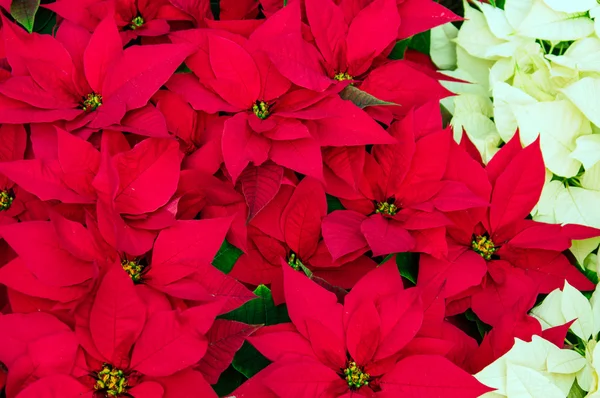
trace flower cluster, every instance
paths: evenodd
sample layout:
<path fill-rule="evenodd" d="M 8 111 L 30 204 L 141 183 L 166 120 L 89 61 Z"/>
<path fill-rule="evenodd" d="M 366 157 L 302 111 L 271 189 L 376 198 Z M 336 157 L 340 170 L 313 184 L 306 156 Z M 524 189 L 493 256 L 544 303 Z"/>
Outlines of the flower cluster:
<path fill-rule="evenodd" d="M 600 45 L 600 24 L 595 20 L 600 14 L 600 5 L 594 1 L 571 1 L 537 0 L 530 1 L 506 0 L 501 6 L 479 2 L 465 3 L 465 20 L 459 30 L 452 23 L 432 30 L 431 52 L 434 62 L 450 76 L 458 80 L 444 84 L 451 90 L 459 95 L 444 102 L 453 115 L 452 123 L 456 138 L 460 137 L 464 129 L 486 162 L 492 158 L 502 142 L 508 142 L 518 129 L 523 145 L 529 145 L 539 136 L 544 159 L 548 172 L 540 204 L 531 212 L 534 219 L 551 223 L 574 223 L 600 228 L 600 218 L 596 217 L 595 204 L 600 198 L 600 137 L 598 133 L 600 104 L 596 99 L 596 93 L 600 88 L 600 65 L 595 61 Z M 578 244 L 574 254 L 581 263 L 600 242 L 595 240 Z"/>
<path fill-rule="evenodd" d="M 281 398 L 402 396 L 474 398 L 486 394 L 519 394 L 514 374 L 555 383 L 546 395 L 568 392 L 577 384 L 587 391 L 598 389 L 593 355 L 597 334 L 594 298 L 588 312 L 577 311 L 564 296 L 595 289 L 597 255 L 569 256 L 568 249 L 584 251 L 600 232 L 577 218 L 564 226 L 542 215 L 558 206 L 544 195 L 548 188 L 546 141 L 516 123 L 490 161 L 470 129 L 455 141 L 452 129 L 444 127 L 439 102 L 450 95 L 429 59 L 407 47 L 432 28 L 462 19 L 433 0 L 221 0 L 218 5 L 208 0 L 65 0 L 35 2 L 0 0 L 0 384 L 7 398 L 58 397 L 130 398 L 213 397 Z M 549 354 L 530 365 L 522 344 Z M 549 294 L 545 303 L 532 311 L 542 322 L 529 315 L 539 294 Z M 586 175 L 565 175 L 566 181 L 586 181 Z M 508 371 L 506 381 L 494 374 Z"/>

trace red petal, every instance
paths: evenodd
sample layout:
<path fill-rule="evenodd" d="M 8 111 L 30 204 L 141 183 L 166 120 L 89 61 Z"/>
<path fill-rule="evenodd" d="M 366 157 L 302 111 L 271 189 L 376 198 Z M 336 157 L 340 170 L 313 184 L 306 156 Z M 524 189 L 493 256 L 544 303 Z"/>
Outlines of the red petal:
<path fill-rule="evenodd" d="M 150 138 L 143 141 L 137 145 L 130 151 L 117 154 L 113 160 L 119 176 L 119 187 L 115 199 L 115 208 L 119 213 L 140 214 L 151 212 L 166 204 L 176 191 L 179 178 L 179 169 L 183 155 L 179 150 L 179 146 L 175 140 Z"/>
<path fill-rule="evenodd" d="M 251 109 L 255 101 L 262 100 L 259 96 L 261 92 L 260 79 L 260 75 L 256 63 L 247 51 L 235 42 L 216 35 L 209 35 L 209 50 L 210 64 L 215 75 L 216 81 L 210 83 L 216 92 L 218 92 L 221 97 L 231 104 L 242 109 Z"/>
<path fill-rule="evenodd" d="M 377 349 L 380 342 L 381 333 L 380 326 L 380 318 L 374 302 L 369 301 L 365 301 L 356 307 L 350 314 L 347 319 L 346 326 L 346 342 L 350 356 L 355 361 L 360 365 L 366 365 L 373 357 Z"/>
<path fill-rule="evenodd" d="M 361 230 L 367 241 L 372 251 L 374 256 L 378 256 L 393 253 L 406 252 L 413 249 L 415 242 L 411 235 L 402 226 L 402 224 L 392 219 L 387 219 L 378 214 L 376 214 L 366 219 L 361 225 Z"/>
<path fill-rule="evenodd" d="M 512 160 L 498 177 L 494 185 L 491 202 L 490 213 L 490 227 L 495 231 L 504 226 L 528 216 L 540 197 L 545 178 L 545 168 L 538 140 L 523 150 L 516 156 Z"/>
<path fill-rule="evenodd" d="M 435 398 L 443 396 L 445 398 L 475 398 L 492 390 L 479 382 L 472 376 L 452 363 L 444 357 L 428 355 L 418 355 L 408 357 L 397 363 L 394 369 L 382 378 L 380 384 L 387 397 L 404 395 L 425 398 Z"/>
<path fill-rule="evenodd" d="M 349 73 L 354 76 L 358 76 L 367 71 L 370 66 L 373 59 L 384 51 L 389 45 L 395 41 L 400 23 L 400 19 L 398 15 L 395 0 L 375 0 L 360 11 L 352 21 L 349 27 L 347 39 L 347 55 L 349 67 Z"/>
<path fill-rule="evenodd" d="M 209 342 L 208 350 L 205 356 L 199 363 L 197 368 L 204 376 L 208 383 L 212 384 L 216 384 L 222 372 L 225 371 L 232 361 L 236 352 L 240 349 L 246 338 L 248 336 L 258 329 L 258 327 L 244 324 L 239 322 L 224 320 L 216 320 L 206 336 Z"/>
<path fill-rule="evenodd" d="M 399 4 L 398 11 L 401 19 L 400 28 L 398 32 L 398 38 L 403 39 L 428 30 L 434 27 L 442 25 L 449 22 L 460 21 L 460 17 L 452 12 L 442 5 L 430 0 L 407 0 Z"/>
<path fill-rule="evenodd" d="M 323 218 L 322 226 L 323 238 L 334 261 L 345 255 L 356 252 L 366 251 L 368 246 L 367 241 L 361 231 L 361 224 L 368 218 L 362 214 L 352 211 L 335 211 Z"/>
<path fill-rule="evenodd" d="M 176 311 L 163 311 L 154 313 L 148 320 L 143 333 L 135 345 L 131 358 L 131 368 L 136 370 L 148 376 L 169 376 L 192 365 L 200 360 L 205 354 L 208 344 L 205 338 L 186 327 L 181 321 Z"/>
<path fill-rule="evenodd" d="M 249 209 L 248 220 L 249 221 L 271 202 L 279 190 L 283 176 L 283 169 L 279 166 L 271 164 L 264 164 L 259 167 L 254 166 L 250 166 L 246 168 L 240 177 L 240 181 L 242 185 L 242 191 Z"/>
<path fill-rule="evenodd" d="M 208 398 L 217 398 L 216 394 L 207 381 L 203 378 L 201 373 L 190 369 L 188 369 L 168 377 L 159 379 L 165 391 L 164 392 L 163 398 L 196 398 L 200 396 Z"/>
<path fill-rule="evenodd" d="M 290 200 L 281 217 L 281 223 L 286 242 L 292 251 L 294 251 L 302 260 L 306 261 L 315 251 L 319 240 L 321 227 L 321 221 L 327 212 L 327 206 L 325 193 L 322 184 L 317 180 L 307 177 L 300 182 Z"/>
<path fill-rule="evenodd" d="M 95 345 L 99 352 L 110 362 L 118 366 L 126 364 L 132 346 L 142 331 L 146 318 L 146 313 L 144 304 L 136 294 L 133 283 L 124 270 L 117 266 L 106 274 L 98 290 L 92 309 L 89 327 Z"/>
<path fill-rule="evenodd" d="M 83 60 L 84 64 L 86 78 L 90 86 L 95 93 L 102 94 L 102 88 L 108 68 L 123 52 L 122 47 L 122 42 L 114 19 L 108 16 L 97 25 L 85 51 Z"/>

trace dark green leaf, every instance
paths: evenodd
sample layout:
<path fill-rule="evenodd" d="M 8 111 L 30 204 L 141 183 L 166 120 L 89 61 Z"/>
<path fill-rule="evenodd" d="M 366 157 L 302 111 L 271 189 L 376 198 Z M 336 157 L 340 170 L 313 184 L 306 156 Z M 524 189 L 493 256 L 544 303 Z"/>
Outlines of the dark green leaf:
<path fill-rule="evenodd" d="M 408 47 L 424 54 L 429 55 L 430 51 L 430 31 L 425 31 L 427 32 L 420 33 L 412 37 L 408 46 Z"/>
<path fill-rule="evenodd" d="M 327 197 L 327 203 L 328 213 L 330 213 L 337 210 L 343 210 L 345 209 L 339 199 L 335 197 L 330 195 L 326 195 Z"/>
<path fill-rule="evenodd" d="M 416 284 L 418 271 L 418 266 L 419 258 L 418 254 L 406 252 L 407 253 L 398 253 L 396 256 L 396 263 L 401 275 L 408 280 L 414 284 Z"/>
<path fill-rule="evenodd" d="M 225 240 L 220 249 L 213 260 L 212 264 L 217 268 L 226 274 L 230 272 L 238 258 L 240 257 L 243 252 L 239 249 Z"/>
<path fill-rule="evenodd" d="M 287 308 L 284 303 L 275 307 L 270 289 L 264 285 L 260 285 L 253 291 L 257 298 L 250 300 L 240 307 L 232 311 L 222 315 L 218 318 L 233 320 L 253 325 L 272 325 L 291 321 L 287 313 Z"/>
<path fill-rule="evenodd" d="M 220 396 L 224 396 L 228 395 L 241 385 L 246 379 L 242 374 L 235 370 L 234 366 L 230 366 L 222 373 L 217 383 L 212 386 L 215 392 Z"/>
<path fill-rule="evenodd" d="M 479 333 L 482 338 L 486 335 L 485 334 L 491 330 L 491 326 L 488 325 L 480 320 L 474 312 L 470 309 L 469 309 L 465 312 L 465 316 L 468 320 L 476 323 L 477 327 Z"/>
<path fill-rule="evenodd" d="M 175 72 L 176 73 L 190 73 L 192 72 L 191 69 L 189 69 L 185 63 L 182 63 L 177 69 Z"/>
<path fill-rule="evenodd" d="M 246 341 L 241 348 L 235 355 L 232 364 L 235 369 L 249 379 L 272 362 L 265 357 L 249 343 Z"/>
<path fill-rule="evenodd" d="M 12 17 L 24 27 L 27 31 L 31 33 L 33 31 L 35 16 L 38 10 L 40 4 L 40 0 L 12 0 L 10 11 Z"/>
<path fill-rule="evenodd" d="M 41 34 L 52 34 L 54 28 L 56 24 L 56 14 L 53 12 L 45 8 L 40 8 L 37 13 L 35 19 L 33 30 L 34 31 Z"/>
<path fill-rule="evenodd" d="M 354 86 L 350 85 L 340 92 L 341 98 L 345 100 L 349 100 L 362 109 L 368 106 L 387 105 L 393 105 L 400 106 L 394 103 L 381 100 L 373 96 L 372 95 L 357 88 Z"/>
<path fill-rule="evenodd" d="M 407 38 L 409 39 L 404 39 L 397 42 L 388 57 L 390 59 L 395 60 L 399 60 L 404 58 L 405 52 L 408 47 L 411 40 L 411 38 Z"/>
<path fill-rule="evenodd" d="M 593 271 L 586 268 L 581 271 L 585 274 L 585 275 L 592 283 L 597 284 L 598 284 L 599 280 L 597 273 Z"/>

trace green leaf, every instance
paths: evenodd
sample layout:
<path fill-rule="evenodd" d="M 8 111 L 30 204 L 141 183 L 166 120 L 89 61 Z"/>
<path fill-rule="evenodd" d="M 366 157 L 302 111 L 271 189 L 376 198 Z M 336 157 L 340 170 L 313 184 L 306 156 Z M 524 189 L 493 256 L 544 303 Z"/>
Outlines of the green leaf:
<path fill-rule="evenodd" d="M 190 73 L 192 72 L 190 68 L 184 63 L 183 63 L 176 69 L 175 73 Z"/>
<path fill-rule="evenodd" d="M 12 0 L 10 11 L 12 17 L 18 22 L 30 33 L 33 31 L 35 16 L 38 10 L 40 4 L 40 0 Z"/>
<path fill-rule="evenodd" d="M 271 362 L 265 357 L 249 343 L 246 341 L 241 348 L 235 355 L 233 360 L 232 365 L 237 371 L 245 376 L 245 377 L 250 378 L 270 364 Z"/>
<path fill-rule="evenodd" d="M 396 263 L 401 275 L 412 283 L 416 285 L 418 271 L 418 267 L 419 257 L 417 253 L 411 253 L 408 252 L 404 253 L 398 253 L 396 256 Z"/>
<path fill-rule="evenodd" d="M 471 321 L 476 323 L 477 328 L 480 335 L 483 338 L 487 332 L 488 332 L 493 328 L 480 320 L 476 314 L 470 309 L 468 309 L 464 314 L 467 320 Z"/>
<path fill-rule="evenodd" d="M 587 393 L 581 388 L 577 382 L 577 380 L 575 380 L 568 394 L 567 398 L 582 398 L 586 397 Z"/>
<path fill-rule="evenodd" d="M 213 389 L 220 397 L 228 395 L 241 385 L 246 379 L 242 374 L 235 370 L 234 366 L 230 366 L 222 373 L 216 385 L 212 385 Z"/>
<path fill-rule="evenodd" d="M 357 88 L 355 86 L 349 85 L 340 92 L 340 97 L 345 100 L 349 100 L 362 109 L 368 106 L 387 105 L 393 105 L 400 106 L 394 103 L 381 100 L 373 96 L 372 95 Z"/>
<path fill-rule="evenodd" d="M 220 316 L 217 318 L 233 320 L 253 325 L 272 325 L 282 323 L 291 322 L 287 312 L 287 308 L 285 304 L 275 306 L 270 289 L 264 285 L 260 285 L 253 291 L 257 298 L 250 300 L 240 307 L 234 310 Z"/>
<path fill-rule="evenodd" d="M 408 47 L 421 53 L 429 55 L 430 51 L 430 46 L 431 40 L 430 31 L 425 31 L 427 32 L 420 33 L 412 37 L 408 46 Z"/>
<path fill-rule="evenodd" d="M 411 38 L 406 38 L 408 39 L 404 39 L 397 42 L 388 57 L 388 58 L 394 60 L 399 60 L 404 58 L 405 52 L 408 47 L 411 40 Z"/>
<path fill-rule="evenodd" d="M 327 200 L 327 205 L 328 211 L 327 209 L 328 214 L 334 211 L 339 210 L 343 210 L 345 209 L 339 199 L 333 196 L 326 194 Z"/>
<path fill-rule="evenodd" d="M 212 264 L 217 268 L 226 274 L 230 272 L 238 258 L 240 257 L 243 252 L 242 251 L 225 240 L 222 245 L 218 252 L 213 260 Z"/>

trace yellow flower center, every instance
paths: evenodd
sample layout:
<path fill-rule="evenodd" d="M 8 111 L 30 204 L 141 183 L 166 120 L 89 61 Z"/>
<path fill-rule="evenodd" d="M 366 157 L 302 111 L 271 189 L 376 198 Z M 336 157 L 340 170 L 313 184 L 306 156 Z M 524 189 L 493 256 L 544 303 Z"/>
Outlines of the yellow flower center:
<path fill-rule="evenodd" d="M 481 255 L 485 260 L 490 260 L 493 254 L 497 251 L 497 247 L 495 245 L 492 240 L 490 240 L 488 236 L 477 235 L 472 241 L 472 249 L 477 253 Z"/>
<path fill-rule="evenodd" d="M 131 29 L 135 30 L 136 29 L 142 26 L 145 22 L 143 17 L 141 16 L 135 16 L 137 17 L 133 18 L 130 25 Z"/>
<path fill-rule="evenodd" d="M 369 384 L 370 375 L 364 372 L 362 368 L 357 365 L 355 361 L 349 361 L 346 369 L 344 369 L 345 380 L 347 381 L 348 386 L 352 389 L 357 389 L 361 387 Z"/>
<path fill-rule="evenodd" d="M 102 105 L 102 96 L 98 94 L 94 93 L 91 93 L 84 97 L 82 104 L 82 109 L 87 112 L 90 112 L 95 110 Z"/>
<path fill-rule="evenodd" d="M 95 390 L 105 393 L 106 397 L 117 397 L 122 394 L 126 394 L 128 385 L 127 378 L 122 370 L 115 368 L 109 364 L 104 364 L 101 370 L 96 374 L 96 382 L 94 386 Z"/>
<path fill-rule="evenodd" d="M 265 119 L 270 115 L 269 106 L 265 101 L 256 101 L 252 109 L 254 113 L 259 119 L 263 120 Z"/>
<path fill-rule="evenodd" d="M 128 274 L 134 283 L 136 283 L 140 281 L 142 277 L 142 273 L 144 266 L 139 264 L 139 261 L 133 260 L 124 259 L 121 263 L 122 267 Z"/>
<path fill-rule="evenodd" d="M 0 211 L 6 210 L 10 209 L 14 199 L 14 195 L 10 192 L 5 190 L 1 190 L 3 191 L 0 191 Z"/>
<path fill-rule="evenodd" d="M 353 77 L 347 73 L 345 72 L 341 72 L 336 74 L 335 73 L 334 79 L 340 81 L 349 80 L 353 80 Z"/>
<path fill-rule="evenodd" d="M 378 214 L 381 214 L 390 216 L 394 216 L 397 212 L 399 210 L 397 206 L 395 204 L 391 204 L 387 202 L 380 202 L 376 204 L 376 208 L 375 212 Z"/>

